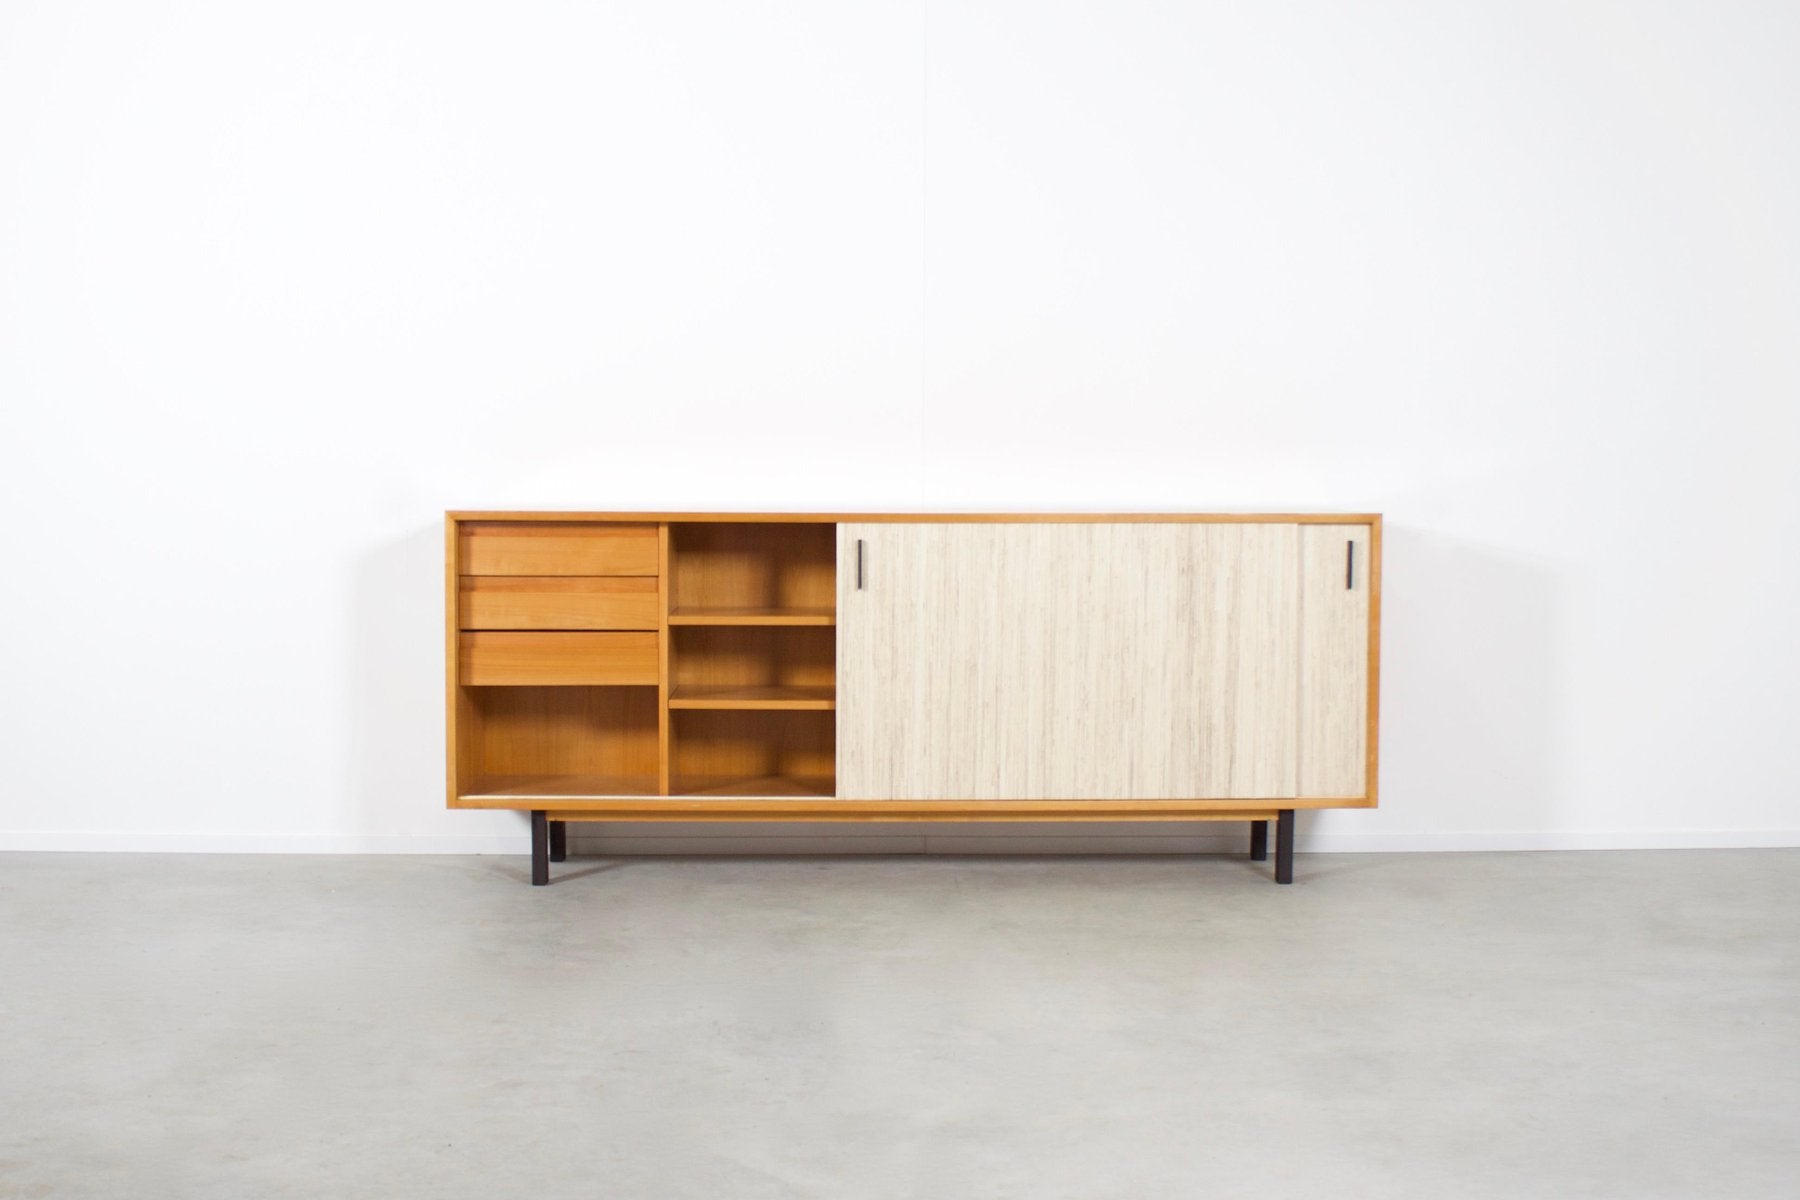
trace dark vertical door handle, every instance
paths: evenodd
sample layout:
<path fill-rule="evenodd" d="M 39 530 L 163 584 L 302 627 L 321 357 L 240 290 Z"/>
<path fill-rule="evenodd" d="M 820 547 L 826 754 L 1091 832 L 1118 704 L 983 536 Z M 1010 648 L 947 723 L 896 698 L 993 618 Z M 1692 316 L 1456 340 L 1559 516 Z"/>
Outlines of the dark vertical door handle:
<path fill-rule="evenodd" d="M 1355 544 L 1354 540 L 1348 540 L 1346 544 L 1346 590 L 1354 588 L 1354 557 Z"/>
<path fill-rule="evenodd" d="M 856 590 L 864 590 L 864 542 L 861 538 L 856 541 Z"/>

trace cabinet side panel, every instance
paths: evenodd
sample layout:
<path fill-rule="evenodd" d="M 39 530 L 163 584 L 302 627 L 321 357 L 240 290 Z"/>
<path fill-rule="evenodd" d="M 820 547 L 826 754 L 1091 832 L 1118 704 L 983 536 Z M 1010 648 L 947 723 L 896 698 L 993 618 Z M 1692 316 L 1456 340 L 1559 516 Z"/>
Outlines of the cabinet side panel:
<path fill-rule="evenodd" d="M 1370 526 L 1308 526 L 1301 531 L 1301 614 L 1299 794 L 1311 797 L 1361 798 L 1367 794 L 1368 711 L 1370 672 L 1370 601 L 1374 579 Z"/>
<path fill-rule="evenodd" d="M 446 514 L 445 523 L 445 635 L 446 641 L 445 664 L 446 696 L 445 732 L 447 805 L 455 808 L 463 781 L 463 756 L 459 727 L 466 718 L 466 705 L 458 677 L 459 532 L 457 519 Z"/>

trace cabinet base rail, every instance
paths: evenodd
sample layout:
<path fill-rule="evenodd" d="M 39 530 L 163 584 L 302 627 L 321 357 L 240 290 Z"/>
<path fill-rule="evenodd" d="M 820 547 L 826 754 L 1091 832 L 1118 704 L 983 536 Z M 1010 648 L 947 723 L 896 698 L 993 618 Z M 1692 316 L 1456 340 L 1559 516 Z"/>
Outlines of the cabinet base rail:
<path fill-rule="evenodd" d="M 548 811 L 531 809 L 531 881 L 534 886 L 546 886 L 550 881 L 549 863 L 567 860 L 567 821 L 550 819 Z M 1275 878 L 1277 884 L 1292 884 L 1293 878 L 1295 809 L 1282 809 L 1277 812 Z M 1268 861 L 1268 820 L 1258 819 L 1251 821 L 1249 860 L 1257 862 Z"/>

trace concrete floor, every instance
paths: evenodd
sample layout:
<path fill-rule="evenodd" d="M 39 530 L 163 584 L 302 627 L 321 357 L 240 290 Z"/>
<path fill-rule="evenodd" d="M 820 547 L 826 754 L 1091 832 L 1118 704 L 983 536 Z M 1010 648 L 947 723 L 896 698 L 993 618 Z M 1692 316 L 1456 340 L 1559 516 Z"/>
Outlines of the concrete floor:
<path fill-rule="evenodd" d="M 767 1198 L 1557 1197 L 1792 1197 L 1800 1193 L 1800 850 L 1482 855 L 1301 856 L 1296 886 L 1279 889 L 1245 861 L 1226 859 L 571 859 L 548 890 L 528 887 L 525 859 L 0 855 L 0 1197 Z"/>

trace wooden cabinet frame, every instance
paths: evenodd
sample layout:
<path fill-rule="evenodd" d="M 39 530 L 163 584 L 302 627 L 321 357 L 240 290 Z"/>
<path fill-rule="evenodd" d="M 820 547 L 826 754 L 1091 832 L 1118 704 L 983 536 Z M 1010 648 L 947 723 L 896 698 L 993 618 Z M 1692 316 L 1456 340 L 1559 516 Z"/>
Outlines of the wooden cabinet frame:
<path fill-rule="evenodd" d="M 1381 526 L 1379 514 L 1019 513 L 726 513 L 457 511 L 446 514 L 447 801 L 450 808 L 511 808 L 533 813 L 533 882 L 547 881 L 547 862 L 560 856 L 567 821 L 1218 821 L 1251 821 L 1252 858 L 1265 857 L 1267 821 L 1277 821 L 1277 880 L 1291 880 L 1294 810 L 1377 805 Z M 1296 527 L 1296 570 L 1331 571 L 1344 556 L 1345 588 L 1366 588 L 1367 636 L 1342 626 L 1315 636 L 1327 653 L 1367 674 L 1361 709 L 1362 786 L 1358 794 L 1096 798 L 1043 796 L 901 798 L 841 795 L 837 787 L 838 576 L 859 569 L 838 547 L 837 525 L 1275 525 Z M 1323 707 L 1311 740 L 1335 739 L 1339 762 L 1356 753 L 1353 705 Z M 1318 527 L 1348 526 L 1346 555 Z M 1307 617 L 1296 622 L 1296 654 L 1306 653 Z M 1306 780 L 1296 766 L 1292 790 L 1302 794 Z"/>

